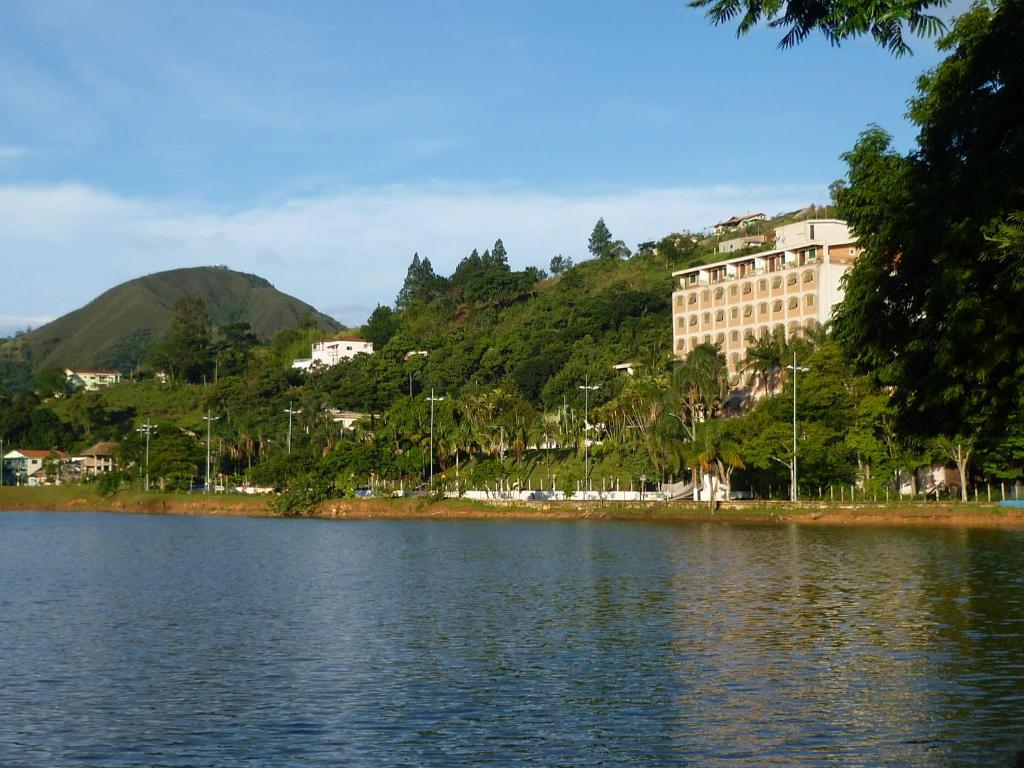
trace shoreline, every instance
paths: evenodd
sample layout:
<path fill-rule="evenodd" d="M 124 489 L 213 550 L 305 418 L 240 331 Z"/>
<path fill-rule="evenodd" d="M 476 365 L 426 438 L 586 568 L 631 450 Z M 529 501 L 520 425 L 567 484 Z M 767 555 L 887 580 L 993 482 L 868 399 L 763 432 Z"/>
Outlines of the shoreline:
<path fill-rule="evenodd" d="M 676 522 L 891 526 L 889 527 L 1024 528 L 1024 508 L 1003 508 L 994 503 L 904 502 L 857 502 L 835 503 L 807 502 L 728 502 L 712 514 L 705 505 L 688 502 L 652 502 L 645 506 L 612 502 L 575 503 L 565 502 L 487 502 L 450 499 L 438 501 L 420 499 L 339 499 L 327 501 L 295 517 L 305 519 L 342 520 L 399 519 L 458 520 L 594 520 L 667 523 Z M 66 511 L 193 516 L 238 516 L 275 518 L 283 516 L 270 509 L 266 497 L 220 496 L 209 498 L 193 494 L 148 494 L 124 491 L 106 499 L 80 488 L 0 488 L 0 511 Z"/>

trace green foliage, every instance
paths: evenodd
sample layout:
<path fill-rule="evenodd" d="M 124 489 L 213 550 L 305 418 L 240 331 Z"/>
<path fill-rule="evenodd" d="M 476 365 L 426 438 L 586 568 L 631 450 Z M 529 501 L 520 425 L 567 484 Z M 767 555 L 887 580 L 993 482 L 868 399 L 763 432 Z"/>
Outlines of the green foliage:
<path fill-rule="evenodd" d="M 588 249 L 595 258 L 602 258 L 607 256 L 609 248 L 612 242 L 612 236 L 603 219 L 599 218 L 590 236 L 588 243 Z"/>
<path fill-rule="evenodd" d="M 980 4 L 962 16 L 940 44 L 948 58 L 919 79 L 918 95 L 911 102 L 910 116 L 919 129 L 918 146 L 904 157 L 892 149 L 889 137 L 877 127 L 868 129 L 845 159 L 849 168 L 847 184 L 835 193 L 839 214 L 850 222 L 865 250 L 846 279 L 846 298 L 836 314 L 835 331 L 851 358 L 891 388 L 904 430 L 931 433 L 999 434 L 1021 409 L 1020 382 L 1024 366 L 1024 328 L 1019 321 L 1019 309 L 1024 303 L 1024 265 L 1005 226 L 1024 205 L 1024 139 L 1024 62 L 1015 49 L 1024 34 L 1024 5 L 1006 2 L 992 8 Z"/>
<path fill-rule="evenodd" d="M 550 273 L 556 276 L 565 272 L 573 267 L 573 262 L 571 258 L 559 254 L 551 258 L 549 266 Z"/>
<path fill-rule="evenodd" d="M 381 349 L 392 338 L 399 328 L 399 319 L 396 313 L 388 306 L 378 305 L 373 312 L 362 329 L 362 336 L 375 345 L 375 349 Z"/>
<path fill-rule="evenodd" d="M 185 296 L 177 300 L 170 310 L 170 329 L 165 339 L 150 350 L 147 361 L 154 369 L 165 372 L 175 381 L 198 383 L 212 376 L 212 361 L 210 353 L 211 329 L 205 304 L 201 298 Z"/>
<path fill-rule="evenodd" d="M 415 253 L 407 273 L 403 286 L 396 299 L 396 308 L 407 309 L 417 303 L 428 303 L 442 296 L 447 286 L 447 281 L 442 277 L 435 274 L 429 258 L 420 259 L 419 254 Z"/>
<path fill-rule="evenodd" d="M 67 377 L 62 369 L 56 368 L 46 368 L 39 372 L 36 377 L 36 390 L 42 398 L 47 398 L 57 396 L 65 396 L 71 393 L 71 389 Z"/>
<path fill-rule="evenodd" d="M 787 28 L 786 32 L 779 44 L 779 48 L 790 48 L 802 42 L 813 30 L 818 30 L 834 45 L 839 45 L 843 40 L 869 34 L 881 45 L 897 55 L 909 53 L 910 49 L 904 38 L 904 26 L 912 35 L 937 35 L 945 28 L 940 19 L 925 12 L 930 8 L 946 6 L 949 0 L 875 0 L 871 3 L 860 0 L 690 0 L 690 7 L 707 9 L 706 15 L 713 24 L 720 25 L 738 19 L 737 34 L 742 35 L 748 32 L 764 19 L 771 28 Z"/>
<path fill-rule="evenodd" d="M 120 490 L 121 486 L 125 479 L 124 475 L 120 472 L 115 471 L 99 474 L 94 483 L 97 493 L 104 498 L 108 498 L 114 495 Z"/>

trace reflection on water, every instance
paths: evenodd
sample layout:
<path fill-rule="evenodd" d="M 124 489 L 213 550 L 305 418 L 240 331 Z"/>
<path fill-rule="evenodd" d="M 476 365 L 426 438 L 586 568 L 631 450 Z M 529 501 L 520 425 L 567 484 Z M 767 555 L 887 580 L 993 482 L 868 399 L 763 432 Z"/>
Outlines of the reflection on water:
<path fill-rule="evenodd" d="M 369 521 L 341 522 L 0 513 L 0 757 L 2 766 L 129 765 L 409 765 L 659 766 L 663 765 L 1010 766 L 1024 739 L 1024 533 L 1004 531 L 583 523 Z"/>

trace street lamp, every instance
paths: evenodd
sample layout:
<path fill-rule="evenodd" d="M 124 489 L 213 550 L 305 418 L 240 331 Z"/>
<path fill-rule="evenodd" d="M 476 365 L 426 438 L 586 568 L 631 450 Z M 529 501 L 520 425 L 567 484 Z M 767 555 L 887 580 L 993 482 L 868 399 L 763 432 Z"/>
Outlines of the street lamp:
<path fill-rule="evenodd" d="M 303 411 L 300 409 L 292 409 L 293 401 L 289 401 L 289 407 L 283 411 L 288 414 L 288 422 L 287 445 L 287 452 L 290 456 L 291 450 L 292 422 L 293 415 L 299 414 Z"/>
<path fill-rule="evenodd" d="M 150 447 L 150 436 L 152 431 L 156 429 L 156 425 L 152 424 L 148 422 L 143 424 L 136 431 L 140 433 L 144 433 L 146 437 L 145 452 L 145 491 L 149 493 L 150 487 L 149 465 Z"/>
<path fill-rule="evenodd" d="M 212 417 L 208 408 L 207 415 L 202 418 L 207 422 L 207 446 L 206 469 L 206 480 L 204 490 L 204 494 L 209 492 L 211 472 L 211 426 L 213 421 L 219 420 L 220 417 Z"/>
<path fill-rule="evenodd" d="M 434 403 L 442 401 L 446 398 L 442 397 L 435 397 L 434 392 L 434 388 L 431 388 L 431 395 L 427 399 L 430 403 L 430 466 L 429 475 L 431 489 L 433 486 L 433 471 L 434 449 L 433 444 L 434 422 Z"/>
<path fill-rule="evenodd" d="M 796 421 L 797 409 L 797 371 L 804 372 L 810 370 L 806 367 L 798 367 L 795 348 L 793 354 L 793 364 L 785 367 L 793 371 L 793 395 L 792 418 L 792 447 L 793 453 L 791 467 L 791 501 L 796 503 L 798 495 L 797 452 L 797 425 Z"/>
<path fill-rule="evenodd" d="M 598 390 L 601 385 L 589 385 L 589 373 L 585 377 L 585 384 L 577 388 L 585 392 L 585 432 L 584 436 L 585 452 L 585 471 L 587 482 L 587 495 L 589 496 L 591 489 L 589 450 L 589 444 L 588 433 L 590 428 L 589 421 L 589 392 Z"/>

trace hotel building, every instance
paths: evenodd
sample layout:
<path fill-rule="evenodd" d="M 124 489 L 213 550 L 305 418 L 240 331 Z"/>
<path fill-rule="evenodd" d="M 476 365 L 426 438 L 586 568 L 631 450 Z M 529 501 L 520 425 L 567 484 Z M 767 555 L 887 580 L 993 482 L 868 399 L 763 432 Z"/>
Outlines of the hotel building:
<path fill-rule="evenodd" d="M 840 280 L 861 251 L 844 221 L 832 219 L 815 219 L 776 227 L 774 249 L 674 272 L 672 277 L 679 282 L 672 298 L 673 318 L 673 351 L 681 358 L 700 343 L 718 343 L 725 354 L 730 374 L 735 376 L 739 373 L 749 341 L 782 329 L 788 338 L 810 326 L 824 324 L 843 295 Z"/>

